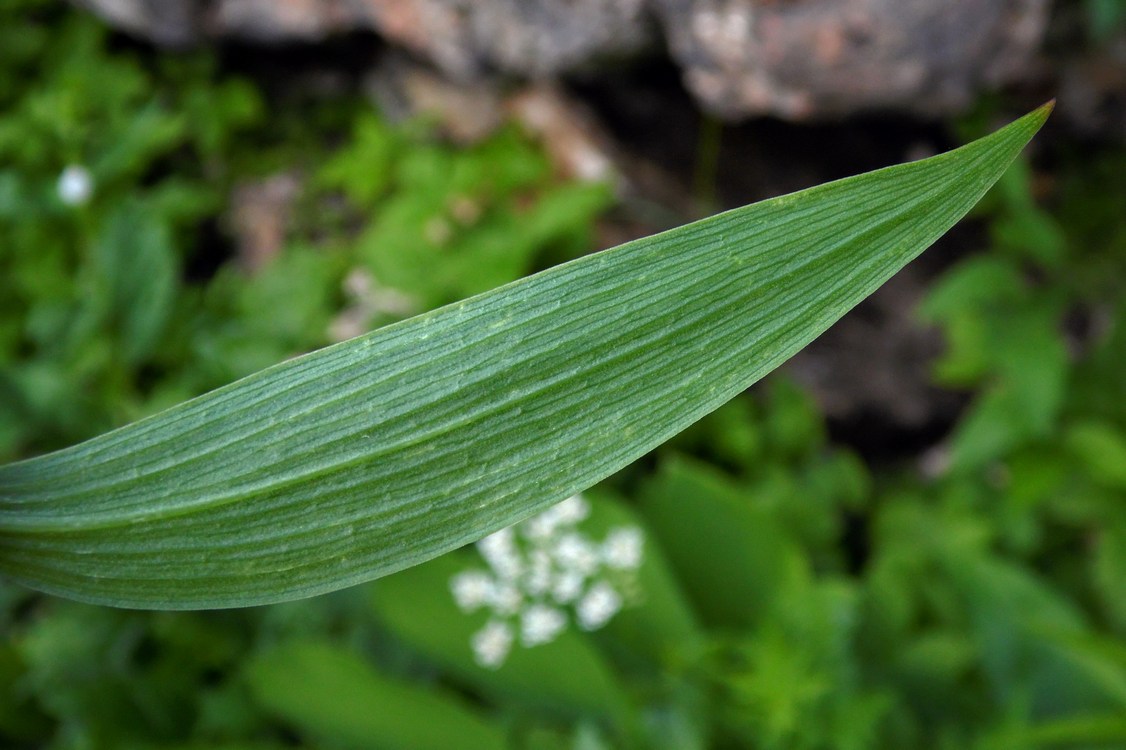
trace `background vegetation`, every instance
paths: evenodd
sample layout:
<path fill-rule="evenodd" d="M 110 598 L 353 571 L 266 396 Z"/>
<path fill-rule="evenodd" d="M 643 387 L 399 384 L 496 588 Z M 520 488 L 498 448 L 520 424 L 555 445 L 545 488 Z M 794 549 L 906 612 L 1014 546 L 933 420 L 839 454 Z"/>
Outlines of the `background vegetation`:
<path fill-rule="evenodd" d="M 924 455 L 881 461 L 833 440 L 813 399 L 785 376 L 774 377 L 590 493 L 593 532 L 628 522 L 647 534 L 637 600 L 597 633 L 570 630 L 550 644 L 516 650 L 498 670 L 478 666 L 468 643 L 485 616 L 460 613 L 449 593 L 450 576 L 480 562 L 471 548 L 369 585 L 292 604 L 218 612 L 152 613 L 89 607 L 0 584 L 0 746 L 20 748 L 553 747 L 953 748 L 1126 747 L 1126 221 L 1126 149 L 1060 138 L 1036 164 L 1012 169 L 980 208 L 981 248 L 942 273 L 917 313 L 943 331 L 948 349 L 934 365 L 935 382 L 968 396 L 952 430 Z M 267 93 L 257 81 L 225 72 L 210 53 L 157 54 L 110 36 L 96 21 L 43 0 L 8 0 L 0 11 L 0 457 L 9 460 L 72 444 L 313 347 L 491 287 L 592 248 L 595 223 L 615 202 L 609 186 L 565 181 L 530 137 L 508 126 L 477 145 L 454 147 L 424 121 L 390 124 L 359 97 Z M 260 263 L 225 250 L 232 190 L 281 169 L 304 175 L 279 254 Z M 1123 20 L 1110 3 L 1091 2 L 1092 39 L 1110 36 Z M 986 101 L 954 131 L 961 141 L 982 133 L 1002 102 Z M 89 196 L 60 191 L 59 177 L 76 165 L 91 177 Z"/>

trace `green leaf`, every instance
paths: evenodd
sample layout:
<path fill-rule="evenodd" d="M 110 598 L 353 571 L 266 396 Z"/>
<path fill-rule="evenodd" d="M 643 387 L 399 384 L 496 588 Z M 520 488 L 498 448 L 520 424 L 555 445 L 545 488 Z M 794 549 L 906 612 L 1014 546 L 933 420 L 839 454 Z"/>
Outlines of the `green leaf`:
<path fill-rule="evenodd" d="M 1065 440 L 1067 446 L 1095 480 L 1107 487 L 1126 491 L 1126 436 L 1107 423 L 1095 421 L 1087 421 L 1072 426 L 1066 433 Z"/>
<path fill-rule="evenodd" d="M 969 414 L 958 426 L 951 440 L 951 466 L 955 471 L 978 468 L 1034 438 L 1044 438 L 1051 434 L 1064 399 L 1069 356 L 1057 330 L 1057 318 L 1053 309 L 1041 307 L 1024 311 L 1022 315 L 1006 322 L 990 342 L 991 356 L 996 358 L 1000 376 L 997 382 L 983 394 Z"/>
<path fill-rule="evenodd" d="M 605 478 L 733 397 L 804 346 L 934 241 L 972 207 L 1044 122 L 1052 106 L 1048 104 L 1003 129 L 953 152 L 774 198 L 559 266 L 489 292 L 274 367 L 148 419 L 63 451 L 0 468 L 0 571 L 15 581 L 59 595 L 119 606 L 177 608 L 241 606 L 309 596 L 370 579 L 422 562 L 513 523 Z"/>
<path fill-rule="evenodd" d="M 456 698 L 452 693 L 436 686 L 421 687 L 395 681 L 381 675 L 365 663 L 360 655 L 322 642 L 292 642 L 256 658 L 251 664 L 247 674 L 252 693 L 265 708 L 314 736 L 351 748 L 401 748 L 405 750 L 460 748 L 498 748 L 507 745 L 504 732 Z"/>
<path fill-rule="evenodd" d="M 120 333 L 123 356 L 132 363 L 148 354 L 162 332 L 169 316 L 176 291 L 176 274 L 174 249 L 167 227 L 139 204 L 128 204 L 113 213 L 92 249 L 95 268 L 106 295 L 111 320 Z"/>
<path fill-rule="evenodd" d="M 796 546 L 770 512 L 752 505 L 750 495 L 709 467 L 682 459 L 666 462 L 658 474 L 642 491 L 640 509 L 680 578 L 683 590 L 688 592 L 704 620 L 715 626 L 744 627 L 756 624 L 776 599 L 779 589 L 799 564 Z"/>
<path fill-rule="evenodd" d="M 1126 599 L 1121 594 L 1123 583 L 1126 579 L 1126 517 L 1100 531 L 1098 541 L 1091 563 L 1091 577 L 1097 594 L 1110 619 L 1122 631 L 1126 631 Z"/>
<path fill-rule="evenodd" d="M 1091 748 L 1096 747 L 1105 748 L 1122 747 L 1122 743 L 1126 743 L 1126 717 L 1120 713 L 1077 715 L 1043 723 L 1017 734 L 1012 739 L 1021 746 L 1037 748 L 1060 747 L 1074 747 L 1079 743 L 1083 747 Z"/>

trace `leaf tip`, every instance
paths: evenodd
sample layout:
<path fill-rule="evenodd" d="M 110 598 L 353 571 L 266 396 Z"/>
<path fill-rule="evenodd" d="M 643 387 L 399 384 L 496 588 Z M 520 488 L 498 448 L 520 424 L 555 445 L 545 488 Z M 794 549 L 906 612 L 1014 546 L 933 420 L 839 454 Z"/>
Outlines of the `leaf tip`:
<path fill-rule="evenodd" d="M 1035 121 L 1037 129 L 1044 124 L 1048 118 L 1053 112 L 1056 105 L 1056 98 L 1053 98 L 1040 106 L 1027 115 L 1026 119 Z"/>
<path fill-rule="evenodd" d="M 1025 144 L 1040 130 L 1054 110 L 1057 100 L 1053 98 L 1038 107 L 1012 123 L 1005 130 L 1010 130 L 1014 133 L 1022 132 Z"/>

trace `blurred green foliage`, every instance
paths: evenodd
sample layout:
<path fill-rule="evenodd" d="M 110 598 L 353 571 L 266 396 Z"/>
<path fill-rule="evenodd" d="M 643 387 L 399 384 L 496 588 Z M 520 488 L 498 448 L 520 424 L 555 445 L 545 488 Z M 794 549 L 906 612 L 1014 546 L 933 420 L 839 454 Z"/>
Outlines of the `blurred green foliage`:
<path fill-rule="evenodd" d="M 127 57 L 105 53 L 105 31 L 86 19 L 39 2 L 6 3 L 0 29 L 0 233 L 5 239 L 0 261 L 0 358 L 0 456 L 10 456 L 83 438 L 186 396 L 174 383 L 146 386 L 141 373 L 165 366 L 169 331 L 183 296 L 180 267 L 194 227 L 221 207 L 228 175 L 223 155 L 237 133 L 262 115 L 262 103 L 254 88 L 241 81 L 217 82 L 204 59 L 167 61 L 166 70 L 153 72 Z M 88 203 L 68 206 L 56 190 L 56 181 L 69 164 L 84 170 L 94 186 Z"/>
<path fill-rule="evenodd" d="M 540 253 L 571 257 L 587 248 L 590 219 L 611 197 L 604 186 L 559 183 L 542 153 L 513 128 L 469 149 L 451 149 L 423 123 L 392 129 L 359 100 L 344 105 L 302 101 L 268 102 L 251 82 L 218 74 L 214 60 L 205 54 L 153 56 L 110 51 L 104 27 L 53 2 L 20 1 L 0 9 L 0 132 L 0 349 L 0 459 L 71 444 L 334 340 L 333 321 L 344 314 L 339 335 L 353 336 L 379 324 L 511 281 L 532 270 Z M 290 244 L 253 275 L 232 260 L 203 280 L 187 279 L 189 267 L 220 253 L 198 228 L 230 221 L 220 214 L 233 187 L 266 175 L 279 164 L 304 176 L 307 186 L 293 211 Z M 57 183 L 67 166 L 85 170 L 92 183 L 90 198 L 68 205 Z"/>
<path fill-rule="evenodd" d="M 1085 0 L 1085 7 L 1087 18 L 1087 24 L 1090 36 L 1096 41 L 1105 42 L 1119 29 L 1126 24 L 1126 4 L 1118 0 Z"/>
<path fill-rule="evenodd" d="M 647 531 L 640 600 L 594 634 L 570 630 L 548 645 L 517 649 L 498 671 L 474 663 L 468 640 L 483 618 L 456 609 L 448 580 L 476 558 L 469 548 L 368 585 L 292 604 L 221 612 L 144 613 L 86 606 L 0 585 L 0 746 L 18 748 L 442 748 L 459 747 L 851 750 L 863 748 L 1126 748 L 1126 324 L 1121 282 L 1126 276 L 1126 151 L 1063 154 L 1050 182 L 1025 165 L 1011 171 L 979 211 L 990 247 L 955 264 L 935 285 L 920 311 L 949 341 L 935 378 L 974 397 L 946 442 L 917 467 L 872 467 L 828 438 L 824 421 L 807 395 L 781 376 L 732 402 L 590 494 L 594 530 L 635 523 Z M 163 55 L 117 48 L 97 22 L 45 0 L 8 0 L 0 15 L 0 457 L 17 457 L 74 442 L 333 339 L 509 281 L 542 263 L 586 251 L 592 220 L 610 201 L 605 187 L 560 183 L 537 147 L 514 129 L 460 150 L 443 143 L 424 122 L 390 126 L 361 102 L 271 102 L 251 82 L 223 75 L 207 54 Z M 197 227 L 227 221 L 220 215 L 234 186 L 274 173 L 283 164 L 303 181 L 281 252 L 252 273 L 224 253 L 213 273 L 189 272 L 211 254 Z M 64 203 L 56 184 L 68 164 L 88 168 L 93 188 L 86 202 Z"/>

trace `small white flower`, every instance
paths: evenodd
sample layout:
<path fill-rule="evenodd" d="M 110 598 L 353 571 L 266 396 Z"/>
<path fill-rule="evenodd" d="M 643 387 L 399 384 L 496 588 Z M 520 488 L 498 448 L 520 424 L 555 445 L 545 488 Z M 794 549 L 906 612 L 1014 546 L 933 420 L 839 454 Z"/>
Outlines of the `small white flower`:
<path fill-rule="evenodd" d="M 566 525 L 573 525 L 587 518 L 590 512 L 590 507 L 588 502 L 580 495 L 575 495 L 561 502 L 552 509 L 561 524 Z"/>
<path fill-rule="evenodd" d="M 521 641 L 524 646 L 529 647 L 550 642 L 555 639 L 566 626 L 566 618 L 562 611 L 543 604 L 535 604 L 524 610 L 521 619 Z"/>
<path fill-rule="evenodd" d="M 591 575 L 599 566 L 599 556 L 597 548 L 584 536 L 576 532 L 572 532 L 563 536 L 557 543 L 552 554 L 560 567 L 567 571 L 577 573 L 584 576 Z"/>
<path fill-rule="evenodd" d="M 57 182 L 56 188 L 59 199 L 65 204 L 71 206 L 78 206 L 86 204 L 92 196 L 94 184 L 92 176 L 86 168 L 80 165 L 69 165 L 61 173 Z"/>
<path fill-rule="evenodd" d="M 511 616 L 519 612 L 524 602 L 523 594 L 520 588 L 514 583 L 510 581 L 495 582 L 491 589 L 490 604 L 495 615 L 502 616 Z"/>
<path fill-rule="evenodd" d="M 562 574 L 556 579 L 552 588 L 552 596 L 555 601 L 561 604 L 566 604 L 575 601 L 581 595 L 583 586 L 586 578 L 578 573 L 570 572 Z"/>
<path fill-rule="evenodd" d="M 544 542 L 550 539 L 555 533 L 559 525 L 559 518 L 554 506 L 520 524 L 520 529 L 525 538 L 535 542 Z"/>
<path fill-rule="evenodd" d="M 530 597 L 541 597 L 550 591 L 553 582 L 552 569 L 552 560 L 550 555 L 546 550 L 536 549 L 531 552 L 529 564 L 523 581 L 525 590 Z"/>
<path fill-rule="evenodd" d="M 514 533 L 512 527 L 507 527 L 484 538 L 477 543 L 478 550 L 500 578 L 515 579 L 521 572 L 521 561 L 519 552 L 516 547 Z"/>
<path fill-rule="evenodd" d="M 487 536 L 478 541 L 476 546 L 486 560 L 491 562 L 493 558 L 499 555 L 505 556 L 515 553 L 515 542 L 512 527 L 506 527 Z"/>
<path fill-rule="evenodd" d="M 608 567 L 619 570 L 635 570 L 641 565 L 644 538 L 640 529 L 636 527 L 621 527 L 611 531 L 601 546 L 601 552 L 602 560 Z"/>
<path fill-rule="evenodd" d="M 484 628 L 473 635 L 471 639 L 471 645 L 475 655 L 477 663 L 483 667 L 494 669 L 499 668 L 506 658 L 511 647 L 514 637 L 511 627 L 506 623 L 496 620 L 491 620 Z"/>
<path fill-rule="evenodd" d="M 577 605 L 576 612 L 580 627 L 588 631 L 597 629 L 607 623 L 621 608 L 622 602 L 620 595 L 608 584 L 604 582 L 599 582 L 592 587 Z"/>
<path fill-rule="evenodd" d="M 547 542 L 562 527 L 572 526 L 589 516 L 590 508 L 586 500 L 579 495 L 575 495 L 553 506 L 520 524 L 520 529 L 524 537 L 535 542 Z"/>
<path fill-rule="evenodd" d="M 458 574 L 450 581 L 451 591 L 459 608 L 466 612 L 472 612 L 489 602 L 492 598 L 494 585 L 491 577 L 483 571 L 477 570 L 468 570 Z"/>

